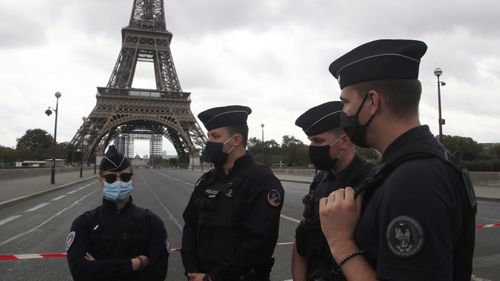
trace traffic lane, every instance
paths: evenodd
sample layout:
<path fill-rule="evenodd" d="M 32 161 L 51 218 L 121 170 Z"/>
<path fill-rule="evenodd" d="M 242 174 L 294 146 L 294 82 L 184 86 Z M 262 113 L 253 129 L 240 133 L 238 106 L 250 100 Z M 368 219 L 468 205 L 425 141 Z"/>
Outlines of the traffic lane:
<path fill-rule="evenodd" d="M 60 223 L 61 219 L 67 216 L 74 218 L 76 213 L 86 208 L 79 200 L 83 197 L 92 192 L 97 190 L 97 184 L 91 182 L 90 184 L 78 185 L 51 193 L 42 195 L 1 209 L 0 222 L 3 222 L 0 226 L 0 252 L 3 253 L 14 250 L 23 250 L 17 247 L 12 249 L 11 242 L 19 239 L 32 233 L 40 233 L 41 229 L 54 222 Z M 68 225 L 65 232 L 68 232 L 70 225 Z M 9 218 L 15 218 L 10 221 Z"/>
<path fill-rule="evenodd" d="M 490 228 L 477 228 L 476 233 L 475 248 L 473 264 L 473 271 L 476 276 L 490 280 L 500 280 L 500 245 L 498 242 L 500 238 L 500 227 L 492 227 Z M 488 201 L 478 200 L 478 212 L 476 218 L 476 224 L 479 225 L 496 224 L 500 223 L 500 201 Z"/>
<path fill-rule="evenodd" d="M 292 244 L 295 239 L 295 230 L 301 220 L 303 209 L 302 198 L 308 191 L 309 184 L 306 184 L 282 181 L 282 185 L 285 191 L 285 199 L 281 214 L 279 234 L 278 242 L 276 246 L 274 254 L 275 262 L 271 274 L 271 280 L 291 280 L 291 262 Z"/>
<path fill-rule="evenodd" d="M 71 188 L 65 189 L 64 193 L 58 192 L 37 197 L 8 208 L 17 211 L 24 210 L 24 214 L 29 212 L 26 205 L 35 206 L 36 210 L 22 216 L 19 220 L 11 221 L 11 224 L 5 227 L 6 233 L 2 224 L 0 254 L 29 254 L 52 253 L 65 253 L 64 243 L 72 222 L 79 214 L 97 205 L 102 196 L 98 191 L 96 183 L 89 186 L 75 186 Z M 72 280 L 65 258 L 52 258 L 50 259 L 33 259 L 0 261 L 0 274 L 3 280 Z"/>
<path fill-rule="evenodd" d="M 149 208 L 162 219 L 167 230 L 169 243 L 171 248 L 180 248 L 182 239 L 182 230 L 184 223 L 182 217 L 182 213 L 188 201 L 193 188 L 193 184 L 182 180 L 174 176 L 170 176 L 166 177 L 157 170 L 149 169 L 142 169 L 136 176 L 136 188 L 134 188 L 135 197 L 137 204 Z M 172 252 L 169 258 L 169 268 L 167 276 L 167 280 L 185 280 L 184 271 L 180 254 L 179 252 Z M 156 203 L 151 201 L 152 197 Z"/>

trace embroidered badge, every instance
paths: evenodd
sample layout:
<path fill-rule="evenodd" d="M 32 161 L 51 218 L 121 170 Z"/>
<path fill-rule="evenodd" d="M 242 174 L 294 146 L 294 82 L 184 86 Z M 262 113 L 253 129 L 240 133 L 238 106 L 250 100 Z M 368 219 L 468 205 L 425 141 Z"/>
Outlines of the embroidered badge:
<path fill-rule="evenodd" d="M 271 189 L 267 194 L 267 199 L 269 204 L 274 207 L 277 207 L 281 205 L 281 196 L 279 192 L 275 189 Z"/>
<path fill-rule="evenodd" d="M 76 236 L 76 233 L 73 231 L 71 231 L 68 235 L 65 242 L 65 250 L 68 251 L 73 243 Z"/>
<path fill-rule="evenodd" d="M 389 248 L 394 255 L 401 257 L 412 257 L 422 249 L 424 242 L 424 233 L 422 228 L 418 222 L 414 219 L 406 216 L 400 216 L 393 219 L 389 224 L 387 228 L 386 235 L 386 239 Z"/>

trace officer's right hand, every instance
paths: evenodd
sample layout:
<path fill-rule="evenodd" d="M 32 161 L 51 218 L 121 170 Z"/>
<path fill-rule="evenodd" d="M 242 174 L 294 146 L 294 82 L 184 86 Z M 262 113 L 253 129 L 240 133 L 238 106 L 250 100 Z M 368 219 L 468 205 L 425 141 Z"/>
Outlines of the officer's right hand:
<path fill-rule="evenodd" d="M 344 255 L 346 251 L 352 251 L 351 247 L 353 247 L 354 239 L 354 233 L 360 216 L 362 200 L 362 196 L 355 197 L 355 190 L 349 186 L 344 189 L 339 189 L 333 192 L 326 198 L 322 198 L 320 201 L 320 219 L 322 231 L 330 246 L 330 249 L 334 258 L 336 258 L 336 254 Z"/>
<path fill-rule="evenodd" d="M 147 266 L 149 262 L 149 260 L 147 256 L 141 255 L 139 256 L 131 259 L 132 267 L 133 270 L 135 271 L 143 268 Z"/>

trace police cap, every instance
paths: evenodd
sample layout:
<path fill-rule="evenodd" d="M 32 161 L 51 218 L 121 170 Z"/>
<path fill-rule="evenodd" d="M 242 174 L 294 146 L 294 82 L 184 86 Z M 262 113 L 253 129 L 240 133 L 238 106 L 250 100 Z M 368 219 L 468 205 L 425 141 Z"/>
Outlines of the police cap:
<path fill-rule="evenodd" d="M 198 117 L 204 125 L 207 130 L 211 130 L 223 127 L 238 125 L 246 125 L 247 117 L 252 111 L 249 107 L 238 105 L 230 105 L 232 106 L 217 107 L 206 110 L 198 114 Z"/>
<path fill-rule="evenodd" d="M 327 102 L 320 105 L 314 107 L 308 110 L 300 116 L 299 116 L 295 122 L 295 125 L 302 128 L 304 132 L 307 136 L 311 136 L 315 135 L 320 134 L 333 129 L 340 128 L 340 114 L 343 109 L 343 103 L 339 101 L 334 101 L 332 102 Z"/>
<path fill-rule="evenodd" d="M 100 170 L 103 171 L 107 171 L 118 172 L 123 170 L 127 168 L 131 165 L 130 161 L 123 155 L 117 151 L 116 147 L 114 145 L 110 145 L 112 146 L 109 146 L 107 151 L 103 157 L 100 164 Z"/>
<path fill-rule="evenodd" d="M 419 66 L 421 57 L 426 53 L 427 45 L 423 42 L 414 40 L 392 39 L 382 39 L 366 43 L 352 50 L 331 63 L 329 67 L 329 71 L 338 81 L 341 89 L 349 85 L 366 81 L 385 79 L 418 79 Z"/>

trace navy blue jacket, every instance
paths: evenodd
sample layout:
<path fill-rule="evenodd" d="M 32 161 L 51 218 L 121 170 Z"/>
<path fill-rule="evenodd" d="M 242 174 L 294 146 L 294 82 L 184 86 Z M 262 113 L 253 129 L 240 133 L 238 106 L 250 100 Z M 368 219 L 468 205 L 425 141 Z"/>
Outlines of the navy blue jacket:
<path fill-rule="evenodd" d="M 142 209 L 144 213 L 143 227 L 137 226 L 137 221 L 133 218 L 135 206 L 132 202 L 132 196 L 121 210 L 116 209 L 116 203 L 103 199 L 103 204 L 94 210 L 85 212 L 72 223 L 71 232 L 75 234 L 71 241 L 67 241 L 67 258 L 72 276 L 77 281 L 94 280 L 150 280 L 157 281 L 165 279 L 168 267 L 167 234 L 161 219 L 149 210 Z M 143 254 L 149 258 L 149 264 L 143 269 L 136 271 L 132 271 L 131 259 Z M 127 238 L 125 234 L 135 230 L 139 231 L 132 242 L 120 242 Z M 96 261 L 89 261 L 84 258 L 87 251 L 94 257 Z"/>

